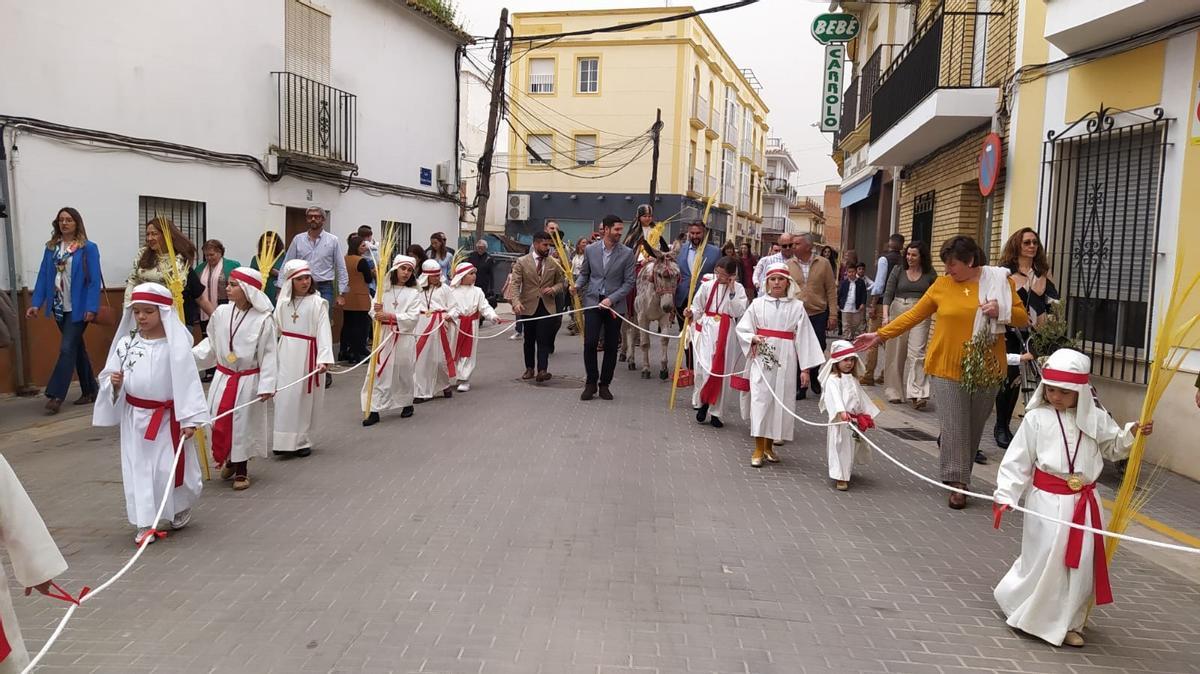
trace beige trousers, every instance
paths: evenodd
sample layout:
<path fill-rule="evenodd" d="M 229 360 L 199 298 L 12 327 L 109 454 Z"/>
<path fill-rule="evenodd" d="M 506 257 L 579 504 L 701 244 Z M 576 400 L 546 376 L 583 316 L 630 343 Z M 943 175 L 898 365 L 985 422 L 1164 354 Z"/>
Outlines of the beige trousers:
<path fill-rule="evenodd" d="M 926 398 L 930 397 L 929 379 L 924 370 L 924 359 L 930 331 L 930 319 L 921 322 L 905 333 L 888 341 L 884 352 L 885 361 L 885 397 L 888 401 Z M 917 303 L 917 299 L 895 298 L 889 307 L 889 319 L 894 319 Z"/>

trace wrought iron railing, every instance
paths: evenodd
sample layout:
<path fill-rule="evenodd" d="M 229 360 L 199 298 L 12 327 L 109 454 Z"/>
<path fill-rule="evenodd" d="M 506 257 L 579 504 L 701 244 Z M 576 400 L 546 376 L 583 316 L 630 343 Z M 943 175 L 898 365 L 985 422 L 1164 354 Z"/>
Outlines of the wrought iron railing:
<path fill-rule="evenodd" d="M 693 192 L 698 193 L 703 193 L 705 186 L 705 174 L 702 168 L 697 167 L 692 170 L 689 180 L 688 189 Z"/>
<path fill-rule="evenodd" d="M 272 72 L 277 88 L 277 149 L 283 152 L 308 156 L 350 165 L 356 165 L 356 96 L 291 72 Z"/>
<path fill-rule="evenodd" d="M 708 190 L 705 194 L 706 197 L 711 196 L 719 196 L 718 193 L 719 181 L 717 175 L 708 175 Z"/>
<path fill-rule="evenodd" d="M 851 80 L 850 86 L 843 92 L 841 117 L 839 127 L 835 133 L 834 145 L 838 144 L 844 138 L 854 131 L 858 122 L 858 106 L 861 77 L 857 76 Z"/>
<path fill-rule="evenodd" d="M 875 94 L 880 86 L 882 71 L 892 63 L 895 50 L 905 45 L 887 43 L 879 46 L 863 64 L 860 74 L 862 84 L 859 94 L 859 123 L 870 113 Z"/>
<path fill-rule="evenodd" d="M 781 216 L 768 216 L 763 218 L 762 225 L 762 233 L 784 233 L 788 224 L 788 218 Z"/>
<path fill-rule="evenodd" d="M 880 76 L 878 88 L 871 95 L 871 140 L 876 139 L 888 131 L 931 93 L 938 89 L 977 88 L 986 85 L 986 68 L 988 61 L 988 30 L 990 22 L 1003 14 L 998 12 L 962 12 L 946 11 L 943 5 L 939 5 L 925 22 L 917 28 L 913 37 Z"/>
<path fill-rule="evenodd" d="M 707 126 L 709 122 L 709 118 L 710 106 L 708 100 L 702 96 L 697 96 L 693 99 L 692 116 Z"/>
<path fill-rule="evenodd" d="M 530 74 L 530 93 L 549 94 L 554 92 L 554 73 L 544 73 L 540 74 Z"/>
<path fill-rule="evenodd" d="M 1066 305 L 1066 315 L 1071 334 L 1081 336 L 1083 351 L 1091 357 L 1092 374 L 1137 384 L 1147 383 L 1154 310 L 1162 188 L 1170 122 L 1159 107 L 1150 118 L 1101 107 L 1070 124 L 1061 132 L 1050 132 L 1043 148 L 1039 234 L 1050 261 L 1054 280 Z"/>

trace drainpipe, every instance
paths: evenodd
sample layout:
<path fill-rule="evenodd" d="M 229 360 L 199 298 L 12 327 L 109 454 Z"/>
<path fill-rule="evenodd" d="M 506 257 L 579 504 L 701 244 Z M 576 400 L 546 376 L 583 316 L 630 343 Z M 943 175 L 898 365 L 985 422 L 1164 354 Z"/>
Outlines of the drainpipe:
<path fill-rule="evenodd" d="M 894 165 L 891 169 L 893 178 L 892 185 L 890 221 L 890 234 L 898 234 L 898 217 L 900 185 L 900 178 L 903 167 Z"/>
<path fill-rule="evenodd" d="M 16 322 L 17 332 L 13 336 L 13 368 L 16 393 L 21 394 L 26 393 L 25 367 L 23 350 L 22 319 L 20 312 L 17 267 L 17 257 L 15 245 L 15 206 L 10 197 L 8 174 L 9 170 L 7 148 L 4 141 L 7 126 L 0 123 L 0 216 L 4 217 L 4 234 L 8 272 L 9 292 L 12 308 L 18 314 Z M 16 131 L 14 128 L 14 146 Z"/>

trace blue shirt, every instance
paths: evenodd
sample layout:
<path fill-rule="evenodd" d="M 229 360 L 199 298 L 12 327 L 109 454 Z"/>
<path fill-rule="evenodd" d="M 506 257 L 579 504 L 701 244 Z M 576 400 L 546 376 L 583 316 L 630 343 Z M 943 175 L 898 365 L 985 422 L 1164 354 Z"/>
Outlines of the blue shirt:
<path fill-rule="evenodd" d="M 308 262 L 314 282 L 327 282 L 337 280 L 339 293 L 346 293 L 350 287 L 344 258 L 341 249 L 342 244 L 337 237 L 326 231 L 322 231 L 315 243 L 307 232 L 294 237 L 284 258 L 284 263 L 294 259 L 302 259 Z"/>

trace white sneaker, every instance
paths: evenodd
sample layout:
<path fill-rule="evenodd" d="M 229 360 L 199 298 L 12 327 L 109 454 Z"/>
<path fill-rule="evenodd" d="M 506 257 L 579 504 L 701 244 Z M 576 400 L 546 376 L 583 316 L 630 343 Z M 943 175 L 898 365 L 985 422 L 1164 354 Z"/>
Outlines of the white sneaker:
<path fill-rule="evenodd" d="M 152 529 L 148 527 L 142 527 L 137 529 L 134 539 L 134 543 L 137 545 L 141 545 L 143 539 Z M 157 540 L 157 536 L 149 536 L 149 544 L 153 544 Z"/>
<path fill-rule="evenodd" d="M 190 520 L 191 515 L 190 508 L 181 511 L 175 515 L 171 522 L 171 528 L 174 530 L 178 530 L 186 527 Z"/>
<path fill-rule="evenodd" d="M 457 391 L 461 393 L 463 392 L 467 392 L 470 390 L 470 386 L 468 382 L 463 382 L 458 384 Z"/>
<path fill-rule="evenodd" d="M 523 335 L 519 333 L 514 332 L 509 338 L 510 341 L 515 341 L 519 340 L 523 338 Z"/>

